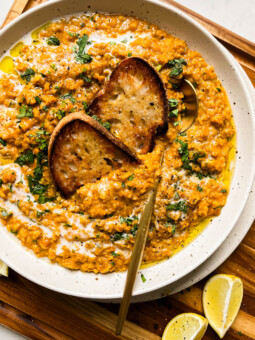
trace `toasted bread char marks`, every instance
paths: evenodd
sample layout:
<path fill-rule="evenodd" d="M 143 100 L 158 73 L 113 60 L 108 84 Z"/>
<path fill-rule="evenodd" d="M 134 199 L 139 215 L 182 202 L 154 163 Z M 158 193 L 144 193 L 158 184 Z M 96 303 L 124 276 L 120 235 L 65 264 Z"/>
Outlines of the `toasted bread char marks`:
<path fill-rule="evenodd" d="M 52 176 L 57 187 L 64 196 L 68 196 L 75 192 L 76 189 L 87 183 L 94 182 L 109 173 L 109 172 L 135 160 L 139 162 L 131 151 L 119 141 L 107 130 L 92 118 L 82 113 L 73 113 L 62 119 L 53 132 L 49 145 L 49 163 Z"/>
<path fill-rule="evenodd" d="M 111 123 L 111 133 L 121 140 L 124 143 L 135 153 L 147 153 L 153 149 L 156 133 L 161 133 L 166 132 L 167 128 L 168 103 L 165 89 L 161 79 L 157 72 L 144 59 L 133 57 L 124 60 L 118 65 L 112 73 L 110 79 L 103 89 L 92 102 L 89 107 L 90 114 L 97 115 L 102 121 Z"/>

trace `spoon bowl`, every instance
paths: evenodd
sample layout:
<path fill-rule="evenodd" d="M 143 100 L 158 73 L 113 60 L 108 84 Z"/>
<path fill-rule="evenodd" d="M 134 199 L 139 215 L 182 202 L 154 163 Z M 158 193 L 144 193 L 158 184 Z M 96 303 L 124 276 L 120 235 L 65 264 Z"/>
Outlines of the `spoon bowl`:
<path fill-rule="evenodd" d="M 181 118 L 182 122 L 182 127 L 181 132 L 184 132 L 192 126 L 196 119 L 198 114 L 198 100 L 195 88 L 192 83 L 188 80 L 183 78 L 180 88 L 184 96 L 183 101 L 185 105 L 186 109 L 184 115 L 183 113 Z"/>

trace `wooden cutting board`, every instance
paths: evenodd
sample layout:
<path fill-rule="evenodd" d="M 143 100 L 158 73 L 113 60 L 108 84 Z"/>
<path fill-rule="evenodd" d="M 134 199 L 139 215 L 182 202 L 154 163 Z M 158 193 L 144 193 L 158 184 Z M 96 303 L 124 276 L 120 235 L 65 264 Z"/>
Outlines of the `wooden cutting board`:
<path fill-rule="evenodd" d="M 123 332 L 121 337 L 114 336 L 114 332 L 118 310 L 118 305 L 95 303 L 53 292 L 39 286 L 31 282 L 11 270 L 8 278 L 0 277 L 0 323 L 32 339 L 54 339 L 103 340 L 119 339 L 156 340 L 160 338 L 167 323 L 177 314 L 185 312 L 194 312 L 202 314 L 202 305 L 201 298 L 203 286 L 207 278 L 183 292 L 151 302 L 137 303 L 131 305 Z M 250 340 L 255 338 L 255 222 L 243 241 L 235 251 L 213 274 L 218 273 L 234 274 L 240 277 L 244 284 L 244 296 L 242 306 L 234 323 L 224 339 L 228 340 L 233 339 Z M 164 0 L 169 3 L 184 11 L 200 23 L 220 41 L 234 56 L 244 69 L 255 87 L 255 44 L 248 41 L 193 12 L 171 0 Z M 47 0 L 16 0 L 4 24 L 6 24 L 28 9 L 38 5 Z M 219 339 L 215 332 L 209 327 L 203 340 L 214 340 Z"/>

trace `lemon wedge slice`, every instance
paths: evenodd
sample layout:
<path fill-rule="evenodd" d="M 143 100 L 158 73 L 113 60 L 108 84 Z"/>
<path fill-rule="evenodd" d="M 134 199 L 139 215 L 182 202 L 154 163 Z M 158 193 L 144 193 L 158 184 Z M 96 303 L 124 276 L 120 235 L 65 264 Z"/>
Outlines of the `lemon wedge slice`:
<path fill-rule="evenodd" d="M 184 313 L 178 315 L 169 322 L 164 331 L 162 338 L 162 340 L 184 340 L 182 339 L 191 340 L 201 340 L 203 336 L 206 331 L 208 325 L 208 321 L 203 317 L 197 314 L 193 313 Z"/>
<path fill-rule="evenodd" d="M 205 315 L 208 320 L 210 325 L 216 332 L 220 338 L 223 338 L 225 334 L 232 324 L 240 308 L 243 296 L 243 284 L 240 278 L 232 275 L 218 274 L 209 279 L 204 288 L 203 293 L 203 306 Z"/>
<path fill-rule="evenodd" d="M 2 275 L 7 277 L 8 275 L 8 267 L 5 263 L 0 260 L 0 276 Z"/>

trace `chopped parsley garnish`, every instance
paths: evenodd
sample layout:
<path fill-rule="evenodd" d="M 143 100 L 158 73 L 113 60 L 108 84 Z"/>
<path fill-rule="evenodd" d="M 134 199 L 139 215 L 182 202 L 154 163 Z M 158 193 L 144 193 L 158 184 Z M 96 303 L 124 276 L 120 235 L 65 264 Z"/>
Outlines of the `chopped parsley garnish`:
<path fill-rule="evenodd" d="M 226 189 L 222 189 L 221 192 L 222 193 L 227 193 L 227 190 Z"/>
<path fill-rule="evenodd" d="M 4 180 L 0 179 L 0 188 L 3 184 L 3 181 Z"/>
<path fill-rule="evenodd" d="M 174 108 L 178 105 L 179 101 L 177 99 L 173 98 L 171 99 L 169 99 L 168 102 L 170 108 Z"/>
<path fill-rule="evenodd" d="M 179 102 L 177 99 L 173 98 L 171 99 L 169 99 L 168 102 L 170 111 L 168 116 L 171 117 L 178 117 L 179 110 L 176 108 Z"/>
<path fill-rule="evenodd" d="M 136 224 L 132 227 L 134 228 L 131 228 L 130 232 L 134 238 L 136 235 L 136 233 L 138 229 L 138 224 Z"/>
<path fill-rule="evenodd" d="M 15 163 L 19 164 L 21 166 L 30 164 L 34 163 L 35 157 L 35 156 L 31 150 L 27 150 L 27 151 L 20 155 L 15 161 Z"/>
<path fill-rule="evenodd" d="M 202 152 L 198 151 L 200 152 L 195 152 L 192 157 L 192 161 L 193 163 L 197 163 L 198 159 L 200 158 L 204 158 L 206 156 L 205 152 Z"/>
<path fill-rule="evenodd" d="M 120 240 L 125 238 L 125 233 L 123 232 L 116 232 L 115 234 L 111 236 L 112 240 L 115 241 Z"/>
<path fill-rule="evenodd" d="M 180 110 L 176 109 L 169 112 L 169 117 L 173 117 L 177 118 L 178 116 L 179 111 Z"/>
<path fill-rule="evenodd" d="M 175 126 L 178 126 L 181 122 L 181 120 L 180 121 L 176 121 L 172 124 Z"/>
<path fill-rule="evenodd" d="M 197 190 L 200 192 L 204 191 L 203 190 L 203 188 L 198 184 L 197 186 Z"/>
<path fill-rule="evenodd" d="M 128 182 L 129 181 L 133 180 L 135 176 L 134 175 L 133 173 L 132 176 L 131 174 L 128 178 Z"/>
<path fill-rule="evenodd" d="M 48 212 L 49 212 L 51 211 L 47 209 L 43 211 L 37 211 L 36 216 L 38 218 L 39 218 Z"/>
<path fill-rule="evenodd" d="M 61 120 L 64 116 L 65 118 L 66 113 L 64 112 L 66 111 L 58 110 L 56 114 L 55 114 L 58 119 Z"/>
<path fill-rule="evenodd" d="M 76 99 L 73 97 L 71 93 L 67 93 L 65 94 L 60 96 L 61 99 L 66 100 L 64 99 L 69 99 L 70 100 L 72 104 L 76 103 Z"/>
<path fill-rule="evenodd" d="M 71 225 L 67 223 L 63 225 L 66 227 L 71 228 L 72 228 L 72 225 Z"/>
<path fill-rule="evenodd" d="M 24 81 L 25 79 L 27 83 L 30 82 L 32 76 L 35 75 L 35 71 L 32 69 L 28 68 L 22 75 L 21 73 L 21 77 Z"/>
<path fill-rule="evenodd" d="M 192 169 L 189 163 L 189 157 L 188 144 L 181 140 L 178 140 L 180 146 L 178 150 L 180 154 L 182 157 L 181 159 L 183 163 L 183 168 L 187 170 L 191 170 Z"/>
<path fill-rule="evenodd" d="M 86 83 L 91 83 L 92 81 L 92 79 L 88 77 L 85 73 L 86 72 L 82 72 L 79 74 L 79 78 L 81 79 Z"/>
<path fill-rule="evenodd" d="M 6 146 L 7 145 L 6 141 L 4 141 L 1 137 L 0 140 L 0 144 L 3 144 L 1 145 Z"/>
<path fill-rule="evenodd" d="M 18 114 L 17 118 L 22 118 L 27 117 L 31 118 L 35 116 L 33 116 L 33 111 L 32 107 L 30 107 L 26 105 L 22 105 L 19 110 L 20 113 Z"/>
<path fill-rule="evenodd" d="M 16 230 L 10 229 L 11 233 L 12 233 L 16 235 L 18 234 L 18 230 Z"/>
<path fill-rule="evenodd" d="M 159 72 L 161 71 L 162 67 L 162 65 L 157 65 L 155 68 L 156 71 Z"/>
<path fill-rule="evenodd" d="M 106 122 L 102 123 L 104 122 L 100 119 L 102 118 L 98 118 L 97 115 L 92 115 L 92 118 L 97 121 L 98 121 L 99 125 L 100 124 L 108 130 L 112 129 L 111 128 L 111 124 L 108 122 Z"/>
<path fill-rule="evenodd" d="M 51 46 L 54 45 L 54 46 L 58 46 L 60 45 L 60 41 L 57 37 L 53 36 L 49 37 L 47 40 L 47 44 Z"/>
<path fill-rule="evenodd" d="M 170 77 L 174 76 L 178 76 L 179 74 L 183 72 L 183 66 L 181 65 L 187 65 L 187 61 L 186 63 L 185 59 L 174 59 L 170 61 L 169 60 L 168 64 L 171 69 L 172 69 L 169 75 Z"/>
<path fill-rule="evenodd" d="M 122 188 L 125 188 L 125 183 L 122 182 L 121 184 Z"/>
<path fill-rule="evenodd" d="M 114 41 L 110 42 L 109 41 L 109 45 L 116 45 L 116 42 Z"/>
<path fill-rule="evenodd" d="M 75 57 L 76 61 L 82 64 L 90 63 L 92 60 L 92 59 L 91 55 L 87 54 L 85 50 L 86 46 L 91 43 L 87 40 L 89 39 L 88 35 L 84 34 L 83 36 L 78 39 L 76 43 L 77 45 L 78 46 L 74 46 Z"/>
<path fill-rule="evenodd" d="M 143 274 L 142 272 L 141 274 L 141 278 L 143 283 L 147 282 L 146 281 L 146 279 L 144 275 Z"/>
<path fill-rule="evenodd" d="M 115 257 L 119 255 L 115 252 L 112 252 L 111 255 Z"/>
<path fill-rule="evenodd" d="M 218 92 L 221 92 L 221 88 L 216 88 Z"/>
<path fill-rule="evenodd" d="M 120 222 L 121 224 L 126 223 L 128 225 L 132 225 L 134 221 L 138 221 L 138 217 L 135 215 L 132 216 L 124 218 L 126 217 L 120 217 Z"/>
<path fill-rule="evenodd" d="M 198 159 L 206 156 L 205 152 L 200 152 L 202 151 L 196 152 L 194 153 L 192 159 L 189 158 L 189 155 L 188 144 L 182 140 L 176 139 L 176 140 L 180 145 L 179 149 L 178 150 L 181 156 L 182 156 L 181 159 L 183 164 L 183 168 L 189 171 L 201 180 L 204 177 L 210 176 L 210 173 L 208 173 L 204 174 L 203 172 L 199 171 L 195 171 L 193 170 L 191 165 L 192 163 L 197 164 L 198 164 Z"/>
<path fill-rule="evenodd" d="M 128 55 L 128 57 L 131 57 L 132 56 L 132 52 L 129 52 Z"/>
<path fill-rule="evenodd" d="M 39 106 L 42 102 L 42 101 L 39 96 L 35 96 L 35 99 L 38 105 L 39 103 Z"/>
<path fill-rule="evenodd" d="M 12 212 L 9 213 L 6 209 L 2 208 L 1 209 L 1 215 L 3 218 L 7 218 L 11 216 L 12 216 Z"/>
<path fill-rule="evenodd" d="M 177 211 L 184 211 L 182 212 L 187 213 L 188 209 L 188 207 L 185 200 L 182 200 L 176 203 L 171 203 L 166 206 L 166 210 Z"/>
<path fill-rule="evenodd" d="M 78 38 L 79 37 L 79 33 L 75 33 L 71 32 L 68 31 L 68 35 L 72 37 Z"/>
<path fill-rule="evenodd" d="M 88 105 L 86 101 L 82 101 L 83 106 L 86 113 L 88 110 Z"/>

